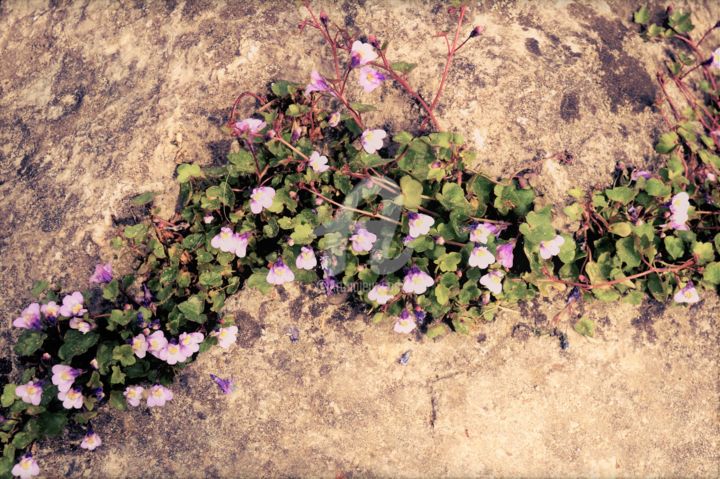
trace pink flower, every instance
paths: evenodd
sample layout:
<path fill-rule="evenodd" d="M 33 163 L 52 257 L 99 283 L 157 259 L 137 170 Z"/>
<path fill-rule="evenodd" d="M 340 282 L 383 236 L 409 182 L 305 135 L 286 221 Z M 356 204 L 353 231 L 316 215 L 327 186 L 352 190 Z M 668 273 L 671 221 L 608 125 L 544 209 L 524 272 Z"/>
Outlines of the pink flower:
<path fill-rule="evenodd" d="M 549 259 L 559 254 L 561 246 L 564 244 L 565 240 L 562 236 L 558 235 L 551 240 L 547 241 L 541 241 L 539 246 L 540 256 L 544 259 Z"/>
<path fill-rule="evenodd" d="M 259 119 L 252 118 L 248 118 L 237 122 L 232 126 L 232 131 L 234 135 L 239 136 L 246 135 L 253 136 L 257 136 L 264 127 L 265 129 L 266 123 Z"/>
<path fill-rule="evenodd" d="M 412 293 L 420 295 L 426 292 L 426 290 L 434 284 L 434 280 L 426 273 L 422 271 L 414 265 L 408 272 L 404 278 L 402 290 L 406 293 Z"/>
<path fill-rule="evenodd" d="M 18 386 L 15 391 L 16 396 L 26 403 L 31 404 L 35 406 L 39 405 L 41 401 L 43 391 L 42 382 L 38 381 L 31 381 L 23 385 Z"/>
<path fill-rule="evenodd" d="M 675 302 L 680 303 L 684 303 L 693 304 L 699 302 L 700 298 L 698 293 L 692 281 L 690 281 L 683 288 L 676 292 L 673 298 Z"/>
<path fill-rule="evenodd" d="M 378 56 L 371 44 L 362 42 L 357 40 L 352 44 L 351 51 L 351 66 L 353 67 L 362 66 L 375 60 Z"/>
<path fill-rule="evenodd" d="M 127 386 L 124 392 L 124 395 L 126 399 L 127 404 L 133 407 L 139 406 L 145 389 L 141 386 Z"/>
<path fill-rule="evenodd" d="M 113 278 L 112 266 L 108 263 L 109 264 L 100 264 L 96 265 L 94 273 L 89 280 L 91 283 L 102 284 L 109 283 Z"/>
<path fill-rule="evenodd" d="M 102 440 L 94 431 L 90 430 L 86 435 L 81 443 L 80 447 L 88 450 L 93 451 L 102 444 Z"/>
<path fill-rule="evenodd" d="M 331 114 L 328 120 L 328 125 L 331 127 L 336 127 L 339 123 L 341 119 L 341 112 L 337 111 Z"/>
<path fill-rule="evenodd" d="M 327 92 L 331 90 L 330 86 L 324 78 L 320 75 L 318 71 L 313 69 L 311 72 L 311 81 L 307 86 L 305 90 L 306 96 L 312 92 Z"/>
<path fill-rule="evenodd" d="M 62 316 L 69 317 L 75 317 L 84 315 L 87 311 L 83 306 L 84 298 L 80 292 L 76 291 L 70 295 L 66 295 L 63 299 L 63 303 L 59 311 Z"/>
<path fill-rule="evenodd" d="M 132 338 L 131 346 L 134 353 L 138 358 L 145 358 L 148 347 L 148 342 L 146 338 L 143 334 L 139 334 Z"/>
<path fill-rule="evenodd" d="M 313 270 L 317 265 L 317 259 L 314 252 L 312 248 L 307 246 L 303 246 L 300 253 L 296 259 L 296 266 L 298 269 Z"/>
<path fill-rule="evenodd" d="M 187 360 L 187 357 L 184 353 L 181 347 L 178 343 L 173 340 L 172 342 L 169 342 L 163 350 L 161 350 L 158 357 L 162 360 L 166 362 L 170 365 L 174 365 L 178 363 L 181 363 Z"/>
<path fill-rule="evenodd" d="M 480 284 L 484 286 L 495 295 L 501 294 L 502 290 L 502 280 L 505 274 L 499 270 L 493 270 L 484 275 L 480 279 Z"/>
<path fill-rule="evenodd" d="M 71 388 L 75 380 L 82 372 L 81 370 L 75 369 L 70 366 L 59 364 L 52 366 L 52 383 L 57 386 L 59 391 L 66 392 Z"/>
<path fill-rule="evenodd" d="M 374 244 L 377 239 L 376 235 L 370 232 L 362 226 L 357 226 L 354 234 L 350 237 L 352 250 L 357 253 L 369 252 L 372 248 Z"/>
<path fill-rule="evenodd" d="M 204 341 L 205 337 L 203 333 L 197 332 L 192 333 L 182 333 L 179 337 L 179 344 L 182 350 L 186 357 L 190 357 L 193 354 L 199 351 L 200 344 Z"/>
<path fill-rule="evenodd" d="M 77 317 L 70 318 L 69 324 L 70 328 L 78 330 L 84 334 L 86 334 L 92 330 L 95 329 L 95 325 L 89 322 Z"/>
<path fill-rule="evenodd" d="M 32 303 L 22 311 L 21 316 L 17 318 L 13 321 L 13 326 L 23 329 L 42 329 L 42 325 L 40 317 L 40 307 L 38 303 Z"/>
<path fill-rule="evenodd" d="M 276 192 L 272 187 L 258 187 L 253 189 L 251 196 L 251 211 L 255 214 L 259 214 L 265 209 L 270 208 L 273 202 Z"/>
<path fill-rule="evenodd" d="M 82 393 L 79 389 L 72 388 L 67 391 L 60 391 L 58 394 L 58 399 L 62 401 L 64 409 L 81 409 L 83 406 L 83 401 L 84 399 Z"/>
<path fill-rule="evenodd" d="M 359 72 L 359 83 L 366 93 L 370 93 L 378 87 L 382 85 L 386 78 L 383 74 L 369 66 L 364 66 Z"/>
<path fill-rule="evenodd" d="M 368 293 L 368 299 L 375 302 L 379 305 L 384 305 L 395 296 L 391 293 L 391 289 L 389 285 L 384 281 L 375 285 Z"/>
<path fill-rule="evenodd" d="M 218 344 L 221 348 L 226 349 L 235 344 L 237 337 L 238 329 L 235 325 L 227 327 L 221 328 L 216 332 L 212 334 L 217 338 Z"/>
<path fill-rule="evenodd" d="M 481 246 L 476 246 L 470 254 L 468 264 L 472 267 L 477 267 L 481 269 L 485 269 L 496 261 L 495 257 L 492 254 L 487 247 Z"/>
<path fill-rule="evenodd" d="M 430 229 L 434 224 L 434 219 L 428 215 L 411 212 L 408 214 L 409 236 L 412 238 L 417 238 L 428 233 Z"/>
<path fill-rule="evenodd" d="M 667 226 L 673 229 L 680 230 L 687 230 L 688 226 L 686 225 L 689 215 L 688 211 L 690 207 L 688 192 L 682 192 L 673 196 L 671 203 L 669 208 L 671 212 L 670 222 Z"/>
<path fill-rule="evenodd" d="M 480 223 L 473 226 L 471 230 L 470 237 L 470 241 L 476 243 L 487 244 L 488 240 L 491 235 L 495 235 L 499 232 L 499 228 L 493 224 L 489 223 Z"/>
<path fill-rule="evenodd" d="M 511 241 L 511 242 L 498 246 L 497 251 L 497 259 L 503 267 L 508 269 L 512 268 L 514 261 L 514 255 L 515 241 Z"/>
<path fill-rule="evenodd" d="M 30 454 L 26 454 L 28 455 L 23 456 L 19 462 L 13 466 L 11 473 L 15 476 L 21 479 L 29 479 L 40 474 L 40 469 L 38 464 Z"/>
<path fill-rule="evenodd" d="M 282 258 L 279 258 L 271 267 L 269 271 L 266 279 L 268 283 L 277 285 L 281 285 L 285 283 L 291 282 L 295 279 L 294 274 L 290 268 L 283 262 Z"/>
<path fill-rule="evenodd" d="M 234 233 L 229 227 L 223 227 L 220 232 L 211 240 L 211 246 L 224 252 L 228 252 L 235 253 L 239 258 L 245 257 L 250 235 L 249 233 L 242 233 L 244 234 Z"/>
<path fill-rule="evenodd" d="M 173 393 L 167 388 L 161 385 L 155 385 L 150 388 L 148 393 L 147 400 L 147 407 L 161 407 L 165 405 L 169 401 L 173 399 Z"/>
<path fill-rule="evenodd" d="M 169 341 L 166 339 L 163 331 L 155 331 L 154 333 L 147 337 L 147 351 L 157 358 L 162 359 L 160 355 L 167 345 Z"/>
<path fill-rule="evenodd" d="M 411 315 L 407 310 L 403 310 L 400 316 L 396 321 L 394 327 L 394 332 L 402 334 L 407 334 L 413 331 L 416 327 L 416 321 L 414 315 Z"/>
<path fill-rule="evenodd" d="M 361 138 L 361 143 L 364 149 L 367 153 L 372 154 L 383 147 L 383 141 L 387 135 L 385 131 L 381 129 L 376 129 L 374 130 L 366 130 L 362 133 Z"/>
<path fill-rule="evenodd" d="M 712 57 L 712 62 L 710 66 L 710 68 L 716 69 L 720 69 L 720 48 L 718 48 L 713 52 Z"/>
<path fill-rule="evenodd" d="M 203 218 L 204 225 L 205 224 L 209 224 L 213 223 L 214 219 L 214 216 L 211 214 L 206 214 Z"/>
<path fill-rule="evenodd" d="M 51 301 L 41 306 L 41 311 L 45 316 L 47 318 L 51 318 L 53 319 L 58 317 L 60 308 L 55 301 Z"/>
<path fill-rule="evenodd" d="M 312 151 L 314 152 L 310 155 L 308 165 L 317 173 L 323 173 L 329 169 L 328 163 L 328 159 L 326 156 L 322 156 L 316 151 Z"/>

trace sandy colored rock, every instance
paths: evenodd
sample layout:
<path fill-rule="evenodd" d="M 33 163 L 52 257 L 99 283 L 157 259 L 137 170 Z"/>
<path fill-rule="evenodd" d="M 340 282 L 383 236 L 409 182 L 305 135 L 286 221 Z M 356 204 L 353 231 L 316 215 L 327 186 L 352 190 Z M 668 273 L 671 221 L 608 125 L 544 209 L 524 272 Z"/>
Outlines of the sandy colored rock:
<path fill-rule="evenodd" d="M 165 410 L 107 414 L 94 425 L 106 444 L 93 454 L 79 450 L 77 432 L 42 444 L 36 454 L 46 472 L 71 476 L 182 477 L 256 475 L 462 476 L 467 475 L 544 476 L 717 476 L 719 459 L 717 298 L 710 298 L 692 309 L 588 303 L 586 314 L 598 323 L 598 335 L 590 341 L 575 334 L 569 324 L 560 325 L 570 336 L 570 350 L 559 350 L 557 337 L 510 334 L 518 321 L 544 327 L 560 306 L 540 299 L 483 326 L 471 336 L 450 335 L 435 341 L 392 334 L 390 325 L 370 325 L 361 311 L 330 305 L 316 291 L 288 288 L 265 297 L 244 290 L 230 307 L 241 325 L 241 344 L 226 353 L 213 350 L 187 369 L 173 389 L 177 399 Z M 159 191 L 161 214 L 171 213 L 177 190 L 172 177 L 178 161 L 222 162 L 231 142 L 218 131 L 237 92 L 262 89 L 275 78 L 304 81 L 313 67 L 325 68 L 317 35 L 296 30 L 303 14 L 272 2 L 164 2 L 117 5 L 99 1 L 53 7 L 44 2 L 4 2 L 0 4 L 0 203 L 0 306 L 4 351 L 13 337 L 8 323 L 27 302 L 33 280 L 56 279 L 69 288 L 84 287 L 96 261 L 113 257 L 107 243 L 114 226 L 144 214 L 129 207 L 126 199 L 145 191 Z M 606 185 L 616 161 L 658 167 L 651 149 L 661 121 L 651 106 L 656 92 L 653 79 L 663 53 L 661 45 L 643 42 L 629 22 L 633 4 L 617 1 L 588 5 L 571 2 L 483 2 L 472 10 L 471 21 L 486 26 L 486 34 L 461 49 L 439 108 L 443 126 L 460 131 L 480 152 L 475 167 L 493 175 L 509 175 L 525 167 L 539 174 L 534 181 L 548 203 L 562 204 L 566 187 Z M 426 97 L 438 84 L 445 44 L 431 35 L 452 28 L 441 3 L 388 1 L 322 3 L 331 18 L 390 41 L 390 57 L 421 64 L 409 77 Z M 395 130 L 416 126 L 419 111 L 390 87 L 381 94 L 360 98 L 380 104 L 369 123 Z M 692 3 L 701 30 L 720 18 L 715 3 Z M 210 373 L 235 379 L 237 391 L 226 398 L 209 379 Z M 291 344 L 286 331 L 297 326 L 301 340 Z M 6 379 L 9 355 L 3 355 L 0 372 Z M 396 360 L 410 349 L 410 362 L 403 367 Z"/>

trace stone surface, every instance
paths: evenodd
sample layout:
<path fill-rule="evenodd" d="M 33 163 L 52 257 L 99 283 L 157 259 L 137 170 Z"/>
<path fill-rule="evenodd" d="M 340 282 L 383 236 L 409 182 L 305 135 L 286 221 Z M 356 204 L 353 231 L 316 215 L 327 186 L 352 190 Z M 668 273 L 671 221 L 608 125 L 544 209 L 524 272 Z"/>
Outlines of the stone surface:
<path fill-rule="evenodd" d="M 505 312 L 471 336 L 449 336 L 433 341 L 394 336 L 389 325 L 372 325 L 351 307 L 330 305 L 314 291 L 290 289 L 263 297 L 253 292 L 240 292 L 232 311 L 240 316 L 241 344 L 226 353 L 213 351 L 188 368 L 174 388 L 176 400 L 162 411 L 109 412 L 95 426 L 106 444 L 93 454 L 79 450 L 76 436 L 42 444 L 36 454 L 45 470 L 73 476 L 191 476 L 386 475 L 627 476 L 718 476 L 718 301 L 713 298 L 690 310 L 647 303 L 641 308 L 595 303 L 584 306 L 600 327 L 596 340 L 577 336 L 568 323 L 559 326 L 570 335 L 571 349 L 560 351 L 557 338 L 510 333 L 518 322 L 543 325 L 560 309 L 557 303 L 540 301 L 522 306 L 521 313 Z M 107 243 L 114 226 L 143 213 L 129 207 L 126 199 L 147 190 L 162 192 L 158 202 L 164 214 L 171 213 L 177 189 L 171 177 L 178 161 L 221 162 L 230 145 L 219 129 L 237 92 L 262 90 L 272 79 L 306 80 L 312 67 L 325 68 L 318 36 L 296 29 L 304 14 L 271 2 L 136 2 L 123 6 L 96 1 L 53 7 L 43 2 L 0 2 L 0 196 L 0 272 L 3 351 L 13 339 L 8 323 L 27 301 L 33 280 L 52 278 L 69 288 L 84 287 L 96 261 L 113 257 Z M 655 94 L 653 79 L 663 47 L 641 41 L 628 19 L 634 6 L 620 0 L 590 5 L 570 2 L 482 2 L 472 9 L 471 24 L 485 24 L 487 32 L 460 51 L 439 107 L 443 125 L 461 132 L 480 151 L 475 169 L 506 176 L 526 167 L 538 173 L 533 181 L 550 203 L 561 204 L 567 187 L 605 185 L 616 161 L 656 166 L 651 147 L 661 121 L 650 105 Z M 390 57 L 421 64 L 409 77 L 426 97 L 438 85 L 445 43 L 431 35 L 452 29 L 441 3 L 386 1 L 321 4 L 336 21 L 390 40 Z M 366 99 L 380 104 L 369 123 L 394 129 L 415 127 L 418 111 L 391 87 Z M 720 9 L 712 2 L 693 2 L 702 29 L 720 18 Z M 224 398 L 209 378 L 210 373 L 235 379 L 238 391 Z M 291 344 L 287 331 L 297 326 L 301 340 Z M 403 367 L 396 360 L 410 349 L 410 362 Z M 5 354 L 1 374 L 10 369 Z"/>

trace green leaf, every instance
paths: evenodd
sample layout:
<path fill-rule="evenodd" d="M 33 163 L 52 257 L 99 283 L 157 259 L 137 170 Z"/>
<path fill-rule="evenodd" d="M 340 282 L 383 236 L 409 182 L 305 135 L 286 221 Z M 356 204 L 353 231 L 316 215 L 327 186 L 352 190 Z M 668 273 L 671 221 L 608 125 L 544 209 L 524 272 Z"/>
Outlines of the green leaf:
<path fill-rule="evenodd" d="M 112 326 L 111 330 L 115 328 L 115 326 L 125 326 L 131 322 L 136 316 L 136 312 L 133 310 L 123 310 L 115 309 L 111 311 L 110 316 L 108 320 L 110 326 Z"/>
<path fill-rule="evenodd" d="M 616 242 L 617 256 L 630 268 L 635 268 L 641 264 L 641 257 L 635 248 L 634 239 L 630 237 L 626 238 L 622 238 Z"/>
<path fill-rule="evenodd" d="M 144 238 L 147 233 L 148 229 L 147 225 L 143 224 L 144 223 L 139 223 L 139 224 L 128 226 L 124 229 L 124 236 L 129 239 L 140 240 Z"/>
<path fill-rule="evenodd" d="M 83 354 L 96 344 L 99 338 L 99 333 L 92 331 L 84 334 L 77 330 L 71 329 L 66 332 L 63 339 L 64 343 L 58 350 L 58 354 L 61 360 L 69 362 L 74 357 Z"/>
<path fill-rule="evenodd" d="M 720 262 L 714 262 L 707 265 L 704 270 L 703 276 L 703 280 L 715 286 L 720 285 Z"/>
<path fill-rule="evenodd" d="M 439 323 L 428 328 L 426 335 L 429 339 L 434 339 L 443 335 L 448 331 L 447 327 L 443 323 Z"/>
<path fill-rule="evenodd" d="M 617 223 L 610 224 L 610 232 L 621 237 L 625 237 L 629 236 L 632 232 L 632 225 L 628 222 L 621 222 Z"/>
<path fill-rule="evenodd" d="M 422 184 L 409 176 L 403 176 L 400 180 L 400 184 L 403 195 L 402 196 L 403 206 L 410 210 L 416 210 L 421 205 L 423 188 Z"/>
<path fill-rule="evenodd" d="M 103 298 L 109 301 L 115 302 L 120 291 L 119 288 L 119 283 L 117 279 L 114 279 L 103 288 Z"/>
<path fill-rule="evenodd" d="M 393 141 L 401 145 L 406 145 L 410 143 L 413 139 L 412 135 L 406 131 L 401 131 L 393 136 Z"/>
<path fill-rule="evenodd" d="M 647 193 L 651 196 L 656 197 L 662 197 L 669 196 L 672 191 L 670 186 L 666 185 L 661 181 L 655 178 L 650 178 L 646 183 L 644 188 Z"/>
<path fill-rule="evenodd" d="M 578 320 L 574 326 L 575 331 L 580 335 L 593 337 L 595 333 L 595 322 L 585 317 L 583 317 L 579 320 Z"/>
<path fill-rule="evenodd" d="M 15 402 L 16 398 L 15 391 L 17 385 L 10 383 L 4 386 L 2 395 L 0 398 L 0 403 L 2 407 L 7 408 L 11 406 Z"/>
<path fill-rule="evenodd" d="M 178 309 L 190 320 L 196 322 L 200 322 L 201 316 L 204 310 L 205 304 L 204 300 L 198 295 L 193 295 L 185 301 L 179 304 L 178 305 Z"/>
<path fill-rule="evenodd" d="M 679 10 L 675 10 L 668 18 L 668 23 L 673 29 L 679 33 L 687 33 L 693 30 L 694 26 L 691 20 L 691 14 L 689 11 L 685 12 Z"/>
<path fill-rule="evenodd" d="M 34 441 L 38 438 L 37 433 L 23 431 L 16 434 L 13 439 L 12 444 L 14 446 L 18 449 L 25 449 Z"/>
<path fill-rule="evenodd" d="M 299 245 L 306 245 L 311 243 L 315 238 L 315 234 L 312 225 L 308 224 L 300 224 L 295 227 L 293 233 L 290 235 L 294 242 Z"/>
<path fill-rule="evenodd" d="M 438 284 L 435 288 L 435 295 L 437 302 L 441 305 L 446 305 L 449 301 L 449 297 L 450 291 L 446 286 L 442 284 Z"/>
<path fill-rule="evenodd" d="M 49 282 L 40 280 L 42 281 L 35 281 L 31 290 L 31 295 L 36 298 L 40 297 L 48 288 L 49 286 Z"/>
<path fill-rule="evenodd" d="M 271 290 L 272 286 L 266 280 L 268 272 L 268 268 L 264 268 L 255 271 L 248 279 L 246 283 L 248 287 L 260 290 L 263 294 L 267 294 Z"/>
<path fill-rule="evenodd" d="M 643 5 L 639 10 L 634 13 L 633 18 L 634 23 L 645 25 L 649 22 L 650 18 L 650 14 L 647 5 Z"/>
<path fill-rule="evenodd" d="M 136 363 L 136 358 L 133 351 L 132 346 L 128 344 L 125 344 L 120 346 L 116 346 L 113 350 L 112 356 L 112 360 L 119 361 L 122 366 L 130 366 Z"/>
<path fill-rule="evenodd" d="M 127 409 L 126 401 L 122 392 L 118 390 L 114 390 L 110 392 L 109 403 L 111 406 L 118 410 L 123 411 Z"/>
<path fill-rule="evenodd" d="M 118 366 L 112 366 L 112 372 L 110 380 L 110 383 L 114 385 L 115 384 L 124 384 L 125 382 L 126 375 L 122 372 L 122 369 Z"/>
<path fill-rule="evenodd" d="M 241 151 L 229 153 L 227 157 L 230 164 L 234 166 L 234 170 L 238 173 L 244 175 L 256 173 L 256 165 L 253 157 L 251 153 L 245 150 L 239 150 Z"/>
<path fill-rule="evenodd" d="M 357 102 L 350 102 L 350 107 L 358 113 L 364 113 L 377 110 L 376 109 L 376 107 L 372 105 L 365 104 Z"/>
<path fill-rule="evenodd" d="M 656 152 L 663 154 L 667 154 L 674 150 L 680 140 L 676 132 L 669 132 L 661 135 L 658 143 L 655 147 Z"/>
<path fill-rule="evenodd" d="M 223 280 L 221 273 L 214 271 L 205 271 L 199 275 L 199 284 L 207 288 L 213 288 L 222 286 Z"/>
<path fill-rule="evenodd" d="M 681 257 L 685 254 L 685 250 L 684 243 L 681 239 L 674 236 L 668 236 L 664 238 L 664 243 L 665 247 L 672 259 L 677 259 Z"/>
<path fill-rule="evenodd" d="M 226 206 L 233 206 L 235 202 L 235 195 L 230 186 L 227 182 L 223 182 L 219 185 L 215 185 L 208 188 L 205 193 L 209 200 L 213 200 L 217 199 L 222 204 Z"/>
<path fill-rule="evenodd" d="M 133 205 L 138 206 L 143 206 L 147 204 L 152 203 L 156 194 L 155 192 L 150 191 L 138 195 L 132 198 L 130 201 Z"/>
<path fill-rule="evenodd" d="M 417 65 L 416 63 L 411 63 L 400 61 L 398 61 L 391 64 L 392 69 L 403 74 L 407 74 L 413 70 Z"/>
<path fill-rule="evenodd" d="M 63 433 L 68 421 L 67 415 L 63 412 L 45 412 L 39 416 L 39 423 L 40 429 L 45 436 L 51 437 L 55 437 L 59 436 Z"/>
<path fill-rule="evenodd" d="M 716 258 L 713 250 L 713 246 L 711 243 L 703 242 L 696 242 L 693 246 L 692 251 L 693 255 L 697 256 L 699 265 L 703 265 L 712 261 Z"/>
<path fill-rule="evenodd" d="M 279 97 L 283 97 L 294 94 L 298 89 L 300 85 L 296 83 L 284 80 L 279 80 L 271 83 L 271 90 L 275 95 Z"/>
<path fill-rule="evenodd" d="M 619 202 L 622 204 L 627 204 L 635 198 L 636 194 L 635 190 L 626 186 L 622 186 L 604 190 L 608 198 L 613 201 Z"/>
<path fill-rule="evenodd" d="M 456 251 L 451 253 L 446 253 L 442 255 L 434 261 L 439 268 L 442 272 L 447 272 L 456 271 L 458 266 L 462 259 L 462 255 Z"/>
<path fill-rule="evenodd" d="M 178 166 L 177 171 L 177 181 L 180 183 L 185 183 L 189 181 L 193 178 L 200 178 L 205 176 L 202 170 L 199 165 L 192 163 L 190 164 L 182 164 Z"/>
<path fill-rule="evenodd" d="M 31 355 L 41 348 L 48 335 L 39 331 L 27 330 L 22 333 L 14 347 L 15 352 L 20 356 L 29 356 Z"/>

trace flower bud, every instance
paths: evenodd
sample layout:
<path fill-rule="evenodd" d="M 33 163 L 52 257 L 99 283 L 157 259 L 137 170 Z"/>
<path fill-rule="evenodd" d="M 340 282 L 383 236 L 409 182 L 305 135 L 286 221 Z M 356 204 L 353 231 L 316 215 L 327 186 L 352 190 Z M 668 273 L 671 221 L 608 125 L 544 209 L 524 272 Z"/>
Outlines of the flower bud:
<path fill-rule="evenodd" d="M 445 244 L 445 241 L 443 237 L 441 236 L 439 236 L 435 238 L 435 242 L 437 245 L 441 245 L 441 246 Z"/>
<path fill-rule="evenodd" d="M 318 206 L 322 205 L 324 201 L 322 198 L 317 197 L 315 200 L 315 204 Z"/>
<path fill-rule="evenodd" d="M 483 26 L 478 25 L 474 27 L 469 36 L 471 38 L 479 36 L 483 33 L 485 29 Z"/>
<path fill-rule="evenodd" d="M 374 47 L 377 49 L 380 49 L 380 43 L 378 39 L 375 35 L 369 35 L 368 38 L 368 43 L 369 43 Z"/>
<path fill-rule="evenodd" d="M 295 243 L 293 239 L 291 237 L 287 242 L 288 246 L 292 247 L 293 245 L 294 247 Z"/>
<path fill-rule="evenodd" d="M 323 11 L 321 11 L 320 16 L 320 21 L 321 21 L 323 25 L 327 26 L 329 22 L 329 17 L 327 13 Z"/>

